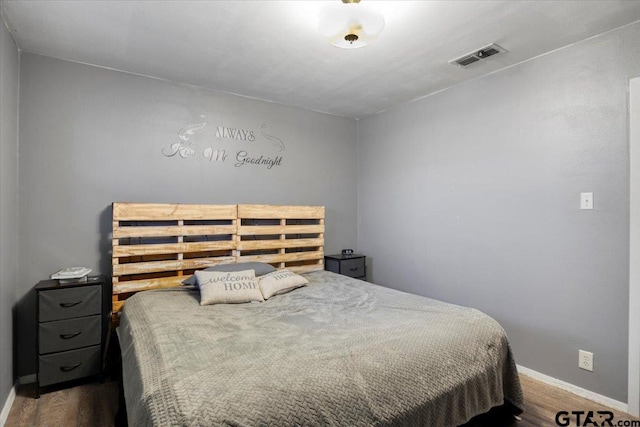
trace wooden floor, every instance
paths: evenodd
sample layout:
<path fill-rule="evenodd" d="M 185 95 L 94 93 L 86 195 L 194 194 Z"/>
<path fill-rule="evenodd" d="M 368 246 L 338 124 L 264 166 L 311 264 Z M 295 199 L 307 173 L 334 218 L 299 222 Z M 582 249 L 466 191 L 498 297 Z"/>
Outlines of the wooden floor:
<path fill-rule="evenodd" d="M 618 421 L 631 420 L 640 420 L 625 413 L 612 409 L 549 385 L 540 382 L 524 375 L 519 375 L 525 397 L 525 411 L 521 416 L 522 420 L 515 424 L 519 427 L 546 426 L 557 426 L 555 415 L 560 411 L 594 411 L 593 421 L 598 424 L 591 423 L 585 424 L 585 415 L 581 416 L 581 424 L 577 423 L 576 417 L 572 415 L 569 426 L 587 425 L 588 426 L 601 425 L 606 418 L 599 417 L 596 411 L 604 411 L 608 410 L 614 412 L 614 418 L 611 424 L 615 426 Z M 634 425 L 640 426 L 640 422 Z"/>
<path fill-rule="evenodd" d="M 34 399 L 35 391 L 33 386 L 22 387 L 18 392 L 6 423 L 6 427 L 21 426 L 30 427 L 43 426 L 60 426 L 71 427 L 76 426 L 105 427 L 114 425 L 113 421 L 118 408 L 118 393 L 116 381 L 108 381 L 102 384 L 98 383 L 86 384 L 63 390 L 50 392 L 42 395 L 39 399 Z M 521 416 L 521 420 L 511 424 L 516 427 L 559 426 L 555 421 L 556 414 L 560 411 L 594 411 L 594 420 L 599 426 L 604 419 L 597 417 L 596 410 L 611 410 L 598 404 L 542 383 L 525 376 L 520 376 L 525 396 L 526 411 Z M 613 426 L 619 421 L 630 420 L 639 420 L 626 414 L 614 411 Z M 584 415 L 580 424 L 576 424 L 576 418 L 572 417 L 569 426 L 586 425 L 592 426 L 597 424 L 584 424 Z"/>

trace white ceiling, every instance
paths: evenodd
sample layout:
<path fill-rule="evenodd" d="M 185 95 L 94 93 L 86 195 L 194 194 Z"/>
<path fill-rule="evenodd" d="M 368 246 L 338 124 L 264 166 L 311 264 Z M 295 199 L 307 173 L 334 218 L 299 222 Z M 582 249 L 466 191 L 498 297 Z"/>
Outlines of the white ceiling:
<path fill-rule="evenodd" d="M 1 0 L 0 9 L 20 49 L 24 51 L 182 82 L 293 106 L 353 118 L 361 118 L 601 33 L 640 20 L 640 1 L 387 1 L 365 0 L 361 3 L 383 11 L 387 25 L 377 41 L 364 48 L 347 50 L 330 46 L 317 32 L 317 17 L 327 1 L 70 1 Z M 491 43 L 496 43 L 509 51 L 462 70 L 447 62 Z"/>

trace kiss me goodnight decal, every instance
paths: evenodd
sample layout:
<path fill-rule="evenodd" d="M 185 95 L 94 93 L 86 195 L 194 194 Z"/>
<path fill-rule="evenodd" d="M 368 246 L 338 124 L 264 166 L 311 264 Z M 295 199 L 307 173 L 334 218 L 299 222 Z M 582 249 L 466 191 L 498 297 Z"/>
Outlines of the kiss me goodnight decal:
<path fill-rule="evenodd" d="M 285 149 L 284 142 L 279 138 L 267 132 L 267 125 L 263 124 L 260 129 L 260 134 L 252 130 L 234 128 L 222 126 L 217 126 L 215 130 L 215 146 L 208 144 L 196 144 L 193 138 L 207 126 L 205 116 L 201 115 L 201 122 L 189 125 L 179 130 L 178 135 L 178 140 L 163 148 L 162 153 L 165 157 L 182 159 L 197 158 L 202 158 L 216 164 L 228 164 L 237 167 L 261 167 L 268 170 L 283 165 L 283 157 L 282 153 Z M 226 140 L 243 144 L 250 143 L 249 147 L 245 147 L 233 149 L 224 148 L 220 145 L 218 140 Z"/>

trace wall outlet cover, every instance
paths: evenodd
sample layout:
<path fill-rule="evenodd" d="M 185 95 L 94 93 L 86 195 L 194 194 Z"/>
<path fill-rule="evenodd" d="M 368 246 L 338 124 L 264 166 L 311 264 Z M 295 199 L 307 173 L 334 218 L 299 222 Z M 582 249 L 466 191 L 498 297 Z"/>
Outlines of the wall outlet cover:
<path fill-rule="evenodd" d="M 583 350 L 579 350 L 579 359 L 578 366 L 582 369 L 587 370 L 593 372 L 593 353 L 586 351 Z"/>
<path fill-rule="evenodd" d="M 594 208 L 594 201 L 593 192 L 584 192 L 580 194 L 580 209 L 583 210 L 593 210 Z"/>

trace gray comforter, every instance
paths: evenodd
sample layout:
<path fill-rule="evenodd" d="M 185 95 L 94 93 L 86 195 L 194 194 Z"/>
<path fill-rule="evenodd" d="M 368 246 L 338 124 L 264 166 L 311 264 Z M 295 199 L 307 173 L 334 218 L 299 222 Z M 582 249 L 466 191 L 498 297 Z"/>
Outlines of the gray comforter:
<path fill-rule="evenodd" d="M 463 424 L 472 417 L 506 401 L 522 409 L 522 394 L 512 354 L 504 331 L 496 321 L 478 311 L 400 292 L 324 271 L 305 274 L 310 285 L 260 303 L 200 306 L 198 291 L 183 289 L 162 290 L 138 293 L 126 302 L 118 333 L 122 352 L 124 386 L 129 423 L 133 426 L 348 426 L 393 425 L 445 427 Z"/>

